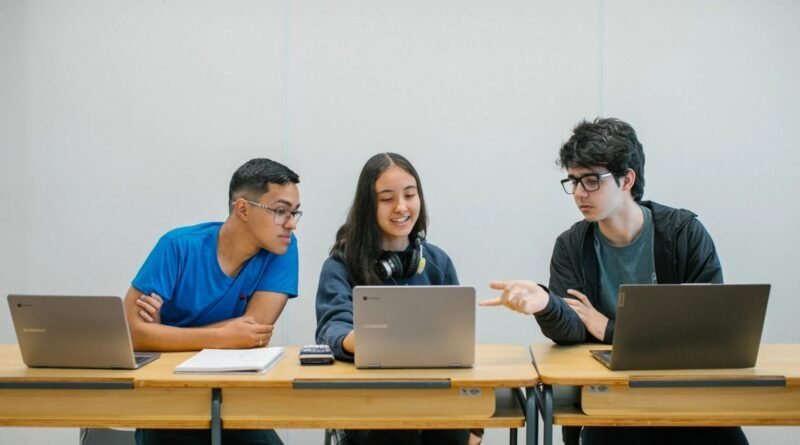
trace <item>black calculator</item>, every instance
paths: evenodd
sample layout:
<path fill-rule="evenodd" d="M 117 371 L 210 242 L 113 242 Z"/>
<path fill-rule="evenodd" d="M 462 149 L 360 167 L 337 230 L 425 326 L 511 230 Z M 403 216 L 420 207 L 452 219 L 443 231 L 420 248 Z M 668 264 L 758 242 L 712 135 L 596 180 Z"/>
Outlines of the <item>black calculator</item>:
<path fill-rule="evenodd" d="M 321 365 L 332 364 L 334 361 L 334 356 L 331 349 L 328 345 L 318 344 L 313 345 L 307 345 L 301 346 L 299 353 L 299 360 L 302 365 Z"/>

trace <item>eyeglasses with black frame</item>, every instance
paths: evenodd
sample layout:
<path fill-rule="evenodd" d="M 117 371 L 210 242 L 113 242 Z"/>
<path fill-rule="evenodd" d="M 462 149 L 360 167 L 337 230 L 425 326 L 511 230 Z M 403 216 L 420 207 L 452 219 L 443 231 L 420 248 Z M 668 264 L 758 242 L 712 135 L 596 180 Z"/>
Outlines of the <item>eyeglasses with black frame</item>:
<path fill-rule="evenodd" d="M 560 181 L 562 187 L 566 193 L 571 195 L 574 194 L 579 183 L 581 184 L 585 191 L 590 192 L 599 190 L 600 186 L 600 180 L 605 177 L 612 176 L 613 172 L 608 172 L 604 173 L 589 173 L 576 178 L 577 177 L 569 177 Z"/>
<path fill-rule="evenodd" d="M 302 216 L 304 212 L 298 210 L 294 211 L 289 211 L 285 209 L 281 208 L 272 208 L 266 205 L 257 202 L 244 199 L 244 201 L 252 205 L 269 211 L 273 213 L 273 222 L 277 225 L 284 225 L 291 216 L 295 223 L 298 223 Z"/>

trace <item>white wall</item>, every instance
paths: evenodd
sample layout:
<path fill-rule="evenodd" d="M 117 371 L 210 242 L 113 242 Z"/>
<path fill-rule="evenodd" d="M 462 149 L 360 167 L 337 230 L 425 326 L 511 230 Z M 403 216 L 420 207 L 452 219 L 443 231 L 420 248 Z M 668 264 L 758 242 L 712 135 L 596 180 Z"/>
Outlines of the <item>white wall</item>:
<path fill-rule="evenodd" d="M 235 168 L 252 157 L 265 156 L 284 162 L 301 174 L 301 197 L 306 214 L 300 225 L 301 297 L 291 302 L 280 321 L 276 341 L 292 345 L 314 341 L 314 297 L 319 269 L 350 203 L 359 169 L 371 154 L 389 150 L 406 154 L 420 171 L 431 213 L 430 240 L 448 250 L 463 282 L 477 286 L 481 297 L 489 297 L 488 280 L 521 277 L 546 281 L 553 239 L 580 216 L 557 182 L 563 175 L 554 164 L 558 148 L 579 120 L 599 115 L 620 117 L 635 125 L 647 153 L 645 198 L 696 210 L 717 242 L 728 282 L 772 282 L 765 342 L 800 342 L 800 332 L 793 328 L 800 304 L 793 294 L 798 238 L 789 230 L 800 223 L 795 187 L 800 160 L 791 128 L 800 117 L 799 3 L 792 1 L 575 1 L 571 2 L 515 1 L 239 1 L 0 0 L 0 291 L 0 296 L 13 292 L 121 294 L 160 234 L 173 227 L 226 217 L 227 182 Z M 478 314 L 478 342 L 527 342 L 545 340 L 533 321 L 506 311 L 483 309 Z M 0 428 L 0 443 L 36 444 L 77 441 L 77 430 Z M 752 443 L 796 444 L 800 429 L 747 428 Z M 321 431 L 280 431 L 287 444 L 318 442 Z M 0 305 L 0 342 L 15 342 L 5 304 Z M 506 431 L 489 431 L 486 442 L 506 441 Z"/>

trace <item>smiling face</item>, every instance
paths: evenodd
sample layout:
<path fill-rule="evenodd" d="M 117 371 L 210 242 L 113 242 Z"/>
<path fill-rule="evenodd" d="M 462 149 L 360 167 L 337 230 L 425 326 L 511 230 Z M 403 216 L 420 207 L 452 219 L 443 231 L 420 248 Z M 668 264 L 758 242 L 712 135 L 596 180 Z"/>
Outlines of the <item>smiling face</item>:
<path fill-rule="evenodd" d="M 392 165 L 378 176 L 374 186 L 377 206 L 376 215 L 376 220 L 381 232 L 381 246 L 383 250 L 402 251 L 409 245 L 409 236 L 419 217 L 420 205 L 420 199 L 418 191 L 418 185 L 414 177 L 409 173 L 396 165 Z"/>

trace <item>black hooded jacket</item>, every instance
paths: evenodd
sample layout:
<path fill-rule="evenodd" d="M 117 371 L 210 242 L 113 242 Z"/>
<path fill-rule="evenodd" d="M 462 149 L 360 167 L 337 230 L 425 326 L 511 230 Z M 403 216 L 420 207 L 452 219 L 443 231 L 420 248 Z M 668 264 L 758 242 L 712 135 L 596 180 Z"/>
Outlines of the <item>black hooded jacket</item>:
<path fill-rule="evenodd" d="M 574 311 L 561 298 L 573 298 L 566 293 L 566 289 L 575 289 L 586 295 L 595 308 L 599 308 L 600 280 L 598 261 L 593 243 L 593 231 L 596 226 L 582 219 L 557 238 L 551 259 L 549 291 L 550 299 L 545 309 L 535 315 L 543 333 L 558 344 L 577 344 L 595 340 Z M 699 283 L 723 283 L 722 269 L 711 237 L 693 212 L 683 209 L 676 209 L 650 201 L 644 201 L 639 203 L 652 211 L 654 230 L 654 255 L 657 280 L 658 284 Z M 610 319 L 603 339 L 603 343 L 612 343 L 615 326 L 615 314 L 603 314 Z"/>

